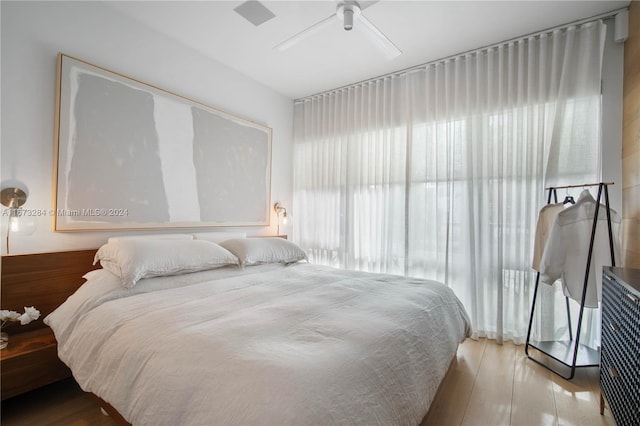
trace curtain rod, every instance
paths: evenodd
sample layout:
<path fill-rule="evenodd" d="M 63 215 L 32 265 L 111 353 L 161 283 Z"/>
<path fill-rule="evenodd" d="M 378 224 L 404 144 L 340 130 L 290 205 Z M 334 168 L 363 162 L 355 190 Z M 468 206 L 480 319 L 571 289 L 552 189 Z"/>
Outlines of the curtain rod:
<path fill-rule="evenodd" d="M 618 13 L 624 10 L 628 10 L 628 6 L 607 12 L 567 23 L 535 32 L 523 35 L 481 47 L 461 52 L 424 63 L 364 80 L 314 94 L 294 100 L 294 104 L 303 102 L 309 99 L 322 95 L 343 90 L 343 89 L 363 84 L 388 77 L 405 75 L 412 71 L 423 68 L 429 65 L 447 61 L 456 57 L 483 52 L 492 48 L 517 41 L 527 38 L 536 37 L 553 31 L 565 29 L 573 26 L 587 23 L 602 19 L 612 18 Z"/>
<path fill-rule="evenodd" d="M 579 188 L 597 186 L 603 185 L 606 186 L 613 185 L 616 183 L 612 182 L 601 182 L 599 183 L 594 183 L 578 185 L 555 186 L 545 188 L 545 190 L 564 189 L 575 188 Z"/>

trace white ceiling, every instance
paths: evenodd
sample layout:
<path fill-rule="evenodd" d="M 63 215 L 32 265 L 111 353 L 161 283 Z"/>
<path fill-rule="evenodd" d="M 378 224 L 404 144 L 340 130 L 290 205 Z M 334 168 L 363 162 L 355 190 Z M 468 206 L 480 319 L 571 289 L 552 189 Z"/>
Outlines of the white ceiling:
<path fill-rule="evenodd" d="M 261 2 L 275 14 L 274 18 L 256 27 L 233 10 L 244 1 L 150 1 L 106 2 L 112 7 L 140 22 L 254 79 L 292 99 L 296 99 L 470 50 L 627 6 L 629 1 L 416 1 L 382 0 L 365 9 L 363 13 L 404 52 L 391 61 L 360 31 L 356 20 L 353 31 L 344 31 L 338 20 L 283 52 L 275 51 L 274 46 L 335 12 L 337 3 L 333 1 L 268 1 Z"/>

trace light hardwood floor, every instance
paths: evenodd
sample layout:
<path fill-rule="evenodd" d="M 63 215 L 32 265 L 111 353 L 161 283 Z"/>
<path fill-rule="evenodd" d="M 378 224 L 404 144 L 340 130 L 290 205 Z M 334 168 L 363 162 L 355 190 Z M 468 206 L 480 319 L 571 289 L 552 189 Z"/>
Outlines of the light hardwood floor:
<path fill-rule="evenodd" d="M 459 347 L 456 359 L 440 388 L 429 413 L 421 426 L 475 425 L 490 426 L 517 425 L 530 426 L 544 425 L 615 426 L 607 408 L 603 417 L 599 413 L 598 369 L 579 369 L 573 381 L 564 380 L 526 358 L 523 346 L 516 346 L 510 343 L 499 345 L 492 340 L 483 339 L 476 341 L 468 339 Z M 82 426 L 86 425 L 111 426 L 115 424 L 110 418 L 102 415 L 96 402 L 79 389 L 74 381 L 70 379 L 2 402 L 1 422 L 2 426 L 27 425 L 66 425 Z"/>
<path fill-rule="evenodd" d="M 599 387 L 598 368 L 587 368 L 577 369 L 575 378 L 570 381 L 565 380 L 527 358 L 524 351 L 524 345 L 516 346 L 509 342 L 499 346 L 494 340 L 483 339 L 476 341 L 468 339 L 458 349 L 457 358 L 440 387 L 422 426 L 451 425 L 515 426 L 562 425 L 588 426 L 593 425 L 616 426 L 607 407 L 603 416 L 599 415 Z"/>

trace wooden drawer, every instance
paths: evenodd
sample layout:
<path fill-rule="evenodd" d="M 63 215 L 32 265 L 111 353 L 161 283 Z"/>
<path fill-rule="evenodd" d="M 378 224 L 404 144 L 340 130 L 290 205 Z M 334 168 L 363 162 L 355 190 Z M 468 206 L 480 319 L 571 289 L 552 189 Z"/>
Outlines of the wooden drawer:
<path fill-rule="evenodd" d="M 1 400 L 5 399 L 63 379 L 71 375 L 70 370 L 58 359 L 56 342 L 52 332 L 49 328 L 43 328 L 32 331 L 10 335 L 8 347 L 0 351 L 1 389 Z"/>

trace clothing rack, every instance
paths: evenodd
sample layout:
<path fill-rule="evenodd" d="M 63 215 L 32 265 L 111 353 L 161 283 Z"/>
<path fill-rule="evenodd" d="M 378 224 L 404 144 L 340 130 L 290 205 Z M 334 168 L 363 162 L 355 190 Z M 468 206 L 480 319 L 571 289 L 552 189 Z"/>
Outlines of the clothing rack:
<path fill-rule="evenodd" d="M 586 296 L 593 250 L 598 221 L 601 197 L 604 192 L 611 261 L 611 266 L 615 266 L 614 244 L 608 190 L 608 186 L 615 184 L 611 182 L 589 183 L 591 184 L 559 186 L 544 188 L 548 192 L 547 205 L 551 204 L 552 195 L 556 204 L 558 202 L 557 195 L 557 189 L 584 188 L 598 186 L 598 191 L 592 227 L 581 299 L 575 341 L 573 337 L 569 299 L 566 295 L 565 298 L 569 336 L 569 341 L 531 341 L 530 339 L 541 272 L 537 272 L 525 347 L 525 352 L 528 358 L 567 380 L 574 378 L 576 368 L 585 367 L 594 367 L 599 365 L 600 357 L 599 352 L 585 345 L 579 343 Z M 570 374 L 566 376 L 550 366 L 532 357 L 529 353 L 530 346 L 570 369 Z"/>

